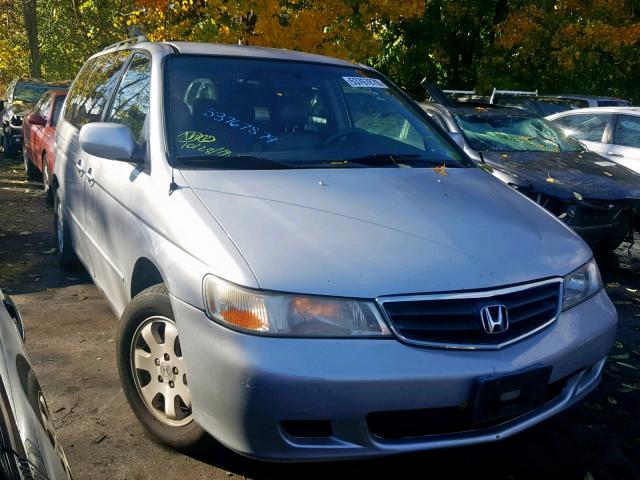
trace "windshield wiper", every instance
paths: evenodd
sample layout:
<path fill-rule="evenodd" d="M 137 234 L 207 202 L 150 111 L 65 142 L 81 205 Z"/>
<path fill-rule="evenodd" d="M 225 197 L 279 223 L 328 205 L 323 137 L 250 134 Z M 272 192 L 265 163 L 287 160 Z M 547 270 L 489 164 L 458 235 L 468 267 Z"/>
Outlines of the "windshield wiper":
<path fill-rule="evenodd" d="M 368 166 L 377 166 L 394 165 L 398 167 L 412 167 L 417 161 L 421 166 L 425 164 L 436 166 L 442 165 L 444 163 L 434 160 L 421 158 L 421 154 L 402 154 L 380 153 L 378 154 L 373 154 L 340 160 L 325 162 L 325 165 L 335 166 L 338 167 L 342 165 L 347 166 L 357 164 Z"/>
<path fill-rule="evenodd" d="M 293 166 L 279 161 L 260 156 L 250 155 L 224 156 L 206 155 L 201 156 L 185 157 L 178 157 L 178 161 L 189 166 L 211 166 L 222 169 L 238 169 L 242 170 L 259 169 L 284 169 L 293 168 Z"/>

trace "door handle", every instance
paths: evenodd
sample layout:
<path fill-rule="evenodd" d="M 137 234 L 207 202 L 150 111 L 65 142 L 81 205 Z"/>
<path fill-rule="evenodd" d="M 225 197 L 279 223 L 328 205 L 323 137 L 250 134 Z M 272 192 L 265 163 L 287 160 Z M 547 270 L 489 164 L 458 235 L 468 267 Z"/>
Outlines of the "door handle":
<path fill-rule="evenodd" d="M 79 159 L 76 164 L 76 168 L 80 177 L 84 175 L 85 172 L 83 168 L 82 167 L 82 159 Z"/>
<path fill-rule="evenodd" d="M 623 158 L 624 156 L 625 155 L 613 152 L 607 152 L 607 155 L 614 157 L 616 157 Z"/>
<path fill-rule="evenodd" d="M 90 166 L 86 172 L 86 174 L 87 180 L 90 186 L 93 186 L 95 183 L 95 179 L 92 173 L 92 169 Z"/>

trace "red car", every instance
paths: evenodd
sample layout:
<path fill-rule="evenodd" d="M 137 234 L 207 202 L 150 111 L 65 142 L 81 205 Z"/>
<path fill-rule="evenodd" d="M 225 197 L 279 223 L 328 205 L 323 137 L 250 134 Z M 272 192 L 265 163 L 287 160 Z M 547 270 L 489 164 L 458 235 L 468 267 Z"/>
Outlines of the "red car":
<path fill-rule="evenodd" d="M 41 177 L 44 185 L 47 202 L 51 204 L 53 199 L 51 194 L 50 183 L 54 160 L 54 152 L 55 129 L 60 112 L 67 94 L 67 90 L 48 90 L 26 117 L 23 124 L 23 157 L 27 178 L 32 179 Z"/>

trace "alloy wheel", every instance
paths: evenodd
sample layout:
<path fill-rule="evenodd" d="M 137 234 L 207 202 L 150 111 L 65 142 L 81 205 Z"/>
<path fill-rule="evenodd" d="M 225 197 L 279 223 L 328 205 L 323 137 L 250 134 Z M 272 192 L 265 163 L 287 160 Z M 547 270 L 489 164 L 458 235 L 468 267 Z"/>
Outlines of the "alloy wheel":
<path fill-rule="evenodd" d="M 166 317 L 156 316 L 149 318 L 142 322 L 134 334 L 131 346 L 131 367 L 137 390 L 150 412 L 161 422 L 170 426 L 184 426 L 192 421 L 191 396 L 187 382 L 186 370 L 175 323 Z"/>

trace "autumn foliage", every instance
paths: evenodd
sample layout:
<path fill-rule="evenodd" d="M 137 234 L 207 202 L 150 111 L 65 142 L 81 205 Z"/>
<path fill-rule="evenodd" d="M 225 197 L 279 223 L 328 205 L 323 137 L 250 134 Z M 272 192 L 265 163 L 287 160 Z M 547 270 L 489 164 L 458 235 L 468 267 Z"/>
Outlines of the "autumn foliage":
<path fill-rule="evenodd" d="M 370 64 L 380 69 L 415 96 L 423 95 L 418 82 L 425 76 L 449 88 L 474 88 L 487 91 L 494 87 L 554 92 L 616 95 L 640 102 L 640 83 L 637 77 L 640 66 L 640 2 L 635 0 L 174 0 L 36 0 L 43 76 L 52 79 L 71 79 L 89 55 L 109 44 L 127 37 L 134 28 L 145 32 L 153 40 L 180 40 L 229 43 L 292 49 L 334 56 Z M 14 76 L 28 74 L 28 44 L 21 18 L 20 0 L 0 0 L 0 19 L 5 35 L 0 36 L 0 87 Z"/>
<path fill-rule="evenodd" d="M 127 21 L 129 25 L 143 25 L 150 37 L 159 40 L 180 38 L 185 40 L 234 43 L 292 49 L 363 61 L 379 52 L 379 33 L 389 24 L 422 15 L 425 5 L 424 0 L 409 0 L 401 2 L 388 0 L 288 0 L 283 1 L 265 0 L 238 1 L 234 2 L 223 0 L 181 0 L 177 2 L 167 2 L 163 0 L 138 0 L 139 9 L 131 15 Z"/>

